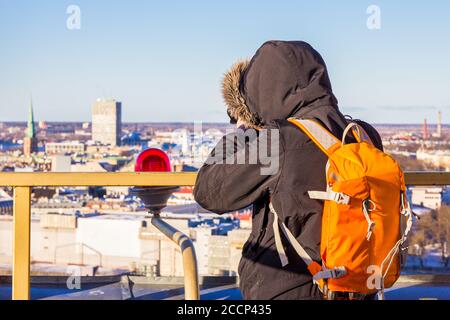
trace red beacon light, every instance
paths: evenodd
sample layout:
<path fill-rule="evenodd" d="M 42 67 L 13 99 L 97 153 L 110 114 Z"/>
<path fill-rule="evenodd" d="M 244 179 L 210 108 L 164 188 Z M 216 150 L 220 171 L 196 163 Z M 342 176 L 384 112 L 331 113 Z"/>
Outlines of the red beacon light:
<path fill-rule="evenodd" d="M 160 211 L 167 206 L 167 202 L 173 192 L 180 188 L 176 186 L 163 186 L 159 187 L 133 187 L 130 191 L 130 193 L 140 198 L 149 212 L 155 215 L 159 215 Z M 159 149 L 151 148 L 144 151 L 137 157 L 135 167 L 135 172 L 171 172 L 170 160 L 165 152 Z"/>
<path fill-rule="evenodd" d="M 159 149 L 155 148 L 151 148 L 142 152 L 137 158 L 135 166 L 135 172 L 171 172 L 171 168 L 170 161 L 166 153 Z"/>

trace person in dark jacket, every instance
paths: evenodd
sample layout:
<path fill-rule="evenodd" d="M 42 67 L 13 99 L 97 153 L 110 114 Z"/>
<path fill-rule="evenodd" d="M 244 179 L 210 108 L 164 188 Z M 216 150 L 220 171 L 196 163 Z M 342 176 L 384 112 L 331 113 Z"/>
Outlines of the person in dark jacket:
<path fill-rule="evenodd" d="M 244 299 L 321 299 L 322 295 L 312 281 L 312 277 L 305 264 L 286 239 L 281 238 L 289 263 L 283 268 L 276 248 L 272 226 L 274 217 L 269 208 L 270 201 L 281 219 L 313 259 L 320 263 L 320 240 L 323 203 L 309 198 L 307 191 L 312 190 L 326 190 L 325 166 L 328 159 L 303 132 L 286 120 L 290 117 L 313 119 L 319 122 L 340 140 L 348 122 L 339 110 L 336 98 L 333 94 L 326 66 L 320 54 L 307 43 L 299 41 L 268 41 L 261 46 L 250 61 L 238 61 L 225 75 L 222 87 L 229 117 L 243 130 L 258 129 L 257 134 L 243 141 L 231 134 L 225 135 L 211 153 L 209 159 L 200 169 L 194 190 L 195 200 L 206 209 L 221 214 L 252 206 L 252 231 L 244 247 L 239 265 L 240 287 Z M 268 164 L 259 160 L 254 163 L 237 164 L 219 160 L 235 156 L 244 149 L 247 156 L 249 144 L 260 142 L 262 130 L 276 131 L 278 140 L 275 154 L 278 158 L 278 169 L 268 174 L 263 174 L 261 169 Z M 382 148 L 379 134 L 366 123 L 359 121 L 371 137 L 377 147 Z M 231 143 L 234 148 L 222 155 L 225 146 Z M 354 137 L 348 136 L 346 141 L 355 142 Z M 264 141 L 275 144 L 270 137 Z"/>

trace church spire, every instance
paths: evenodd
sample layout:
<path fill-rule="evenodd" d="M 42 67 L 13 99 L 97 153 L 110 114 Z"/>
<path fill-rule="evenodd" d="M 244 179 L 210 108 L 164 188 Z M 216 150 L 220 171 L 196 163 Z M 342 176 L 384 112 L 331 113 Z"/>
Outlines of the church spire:
<path fill-rule="evenodd" d="M 23 148 L 24 156 L 29 157 L 34 153 L 38 151 L 38 145 L 36 135 L 35 125 L 34 121 L 33 106 L 32 99 L 30 99 L 30 103 L 28 120 L 26 132 L 24 139 Z"/>
<path fill-rule="evenodd" d="M 33 109 L 33 103 L 31 98 L 30 103 L 29 114 L 28 118 L 27 133 L 27 137 L 30 138 L 35 138 L 36 131 L 35 130 L 34 116 Z"/>

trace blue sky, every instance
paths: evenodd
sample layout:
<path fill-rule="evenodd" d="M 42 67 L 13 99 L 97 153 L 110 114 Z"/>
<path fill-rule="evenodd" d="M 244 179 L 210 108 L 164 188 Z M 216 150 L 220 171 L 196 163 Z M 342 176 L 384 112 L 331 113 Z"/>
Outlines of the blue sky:
<path fill-rule="evenodd" d="M 328 66 L 335 93 L 344 112 L 375 123 L 420 123 L 426 116 L 430 123 L 436 122 L 437 110 L 442 110 L 445 122 L 450 123 L 450 2 L 441 0 L 419 1 L 358 0 L 352 1 L 200 1 L 127 1 L 75 0 L 67 1 L 45 0 L 0 0 L 0 121 L 26 119 L 30 97 L 32 93 L 36 120 L 61 121 L 90 121 L 90 107 L 97 97 L 115 98 L 123 103 L 123 117 L 125 121 L 227 121 L 225 110 L 220 93 L 220 81 L 223 73 L 237 58 L 250 57 L 263 42 L 270 39 L 303 40 L 312 44 L 323 56 Z M 70 30 L 66 28 L 67 8 L 72 3 L 81 8 L 81 30 Z M 369 30 L 366 25 L 367 16 L 366 9 L 373 3 L 381 8 L 381 30 Z"/>

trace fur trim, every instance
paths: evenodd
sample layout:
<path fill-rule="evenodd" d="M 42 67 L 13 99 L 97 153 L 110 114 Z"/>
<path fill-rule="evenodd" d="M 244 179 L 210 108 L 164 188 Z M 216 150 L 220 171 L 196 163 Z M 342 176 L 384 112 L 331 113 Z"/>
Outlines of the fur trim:
<path fill-rule="evenodd" d="M 247 127 L 258 128 L 262 126 L 262 122 L 258 116 L 250 111 L 239 89 L 243 75 L 250 62 L 249 60 L 239 60 L 225 73 L 222 82 L 222 93 L 228 112 L 233 118 L 238 119 L 246 125 Z"/>

